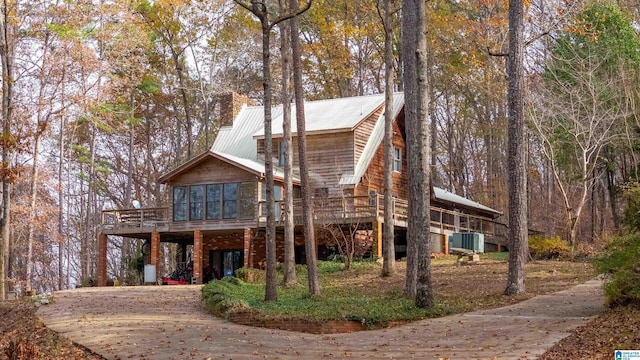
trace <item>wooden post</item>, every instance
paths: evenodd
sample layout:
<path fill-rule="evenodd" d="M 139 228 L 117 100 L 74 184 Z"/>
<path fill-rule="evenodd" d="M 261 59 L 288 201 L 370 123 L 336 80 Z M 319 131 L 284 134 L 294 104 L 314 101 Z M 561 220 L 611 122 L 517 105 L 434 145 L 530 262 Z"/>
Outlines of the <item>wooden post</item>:
<path fill-rule="evenodd" d="M 98 286 L 106 286 L 107 278 L 107 268 L 106 270 L 107 264 L 107 240 L 108 238 L 106 234 L 100 233 L 98 236 L 98 261 L 97 268 L 98 273 L 97 276 Z"/>
<path fill-rule="evenodd" d="M 443 247 L 443 251 L 445 255 L 449 254 L 449 246 L 448 237 L 446 234 L 442 234 Z"/>
<path fill-rule="evenodd" d="M 152 232 L 151 235 L 151 257 L 150 264 L 155 266 L 156 277 L 156 282 L 158 281 L 159 267 L 159 261 L 160 239 L 160 234 L 157 232 Z"/>
<path fill-rule="evenodd" d="M 202 231 L 198 229 L 194 231 L 194 248 L 193 253 L 194 251 L 193 262 L 194 262 L 193 267 L 193 276 L 196 280 L 196 284 L 202 284 L 203 278 L 202 279 L 203 274 L 202 270 L 203 260 L 203 236 Z"/>
<path fill-rule="evenodd" d="M 250 228 L 246 228 L 244 229 L 243 238 L 243 265 L 246 269 L 247 268 L 253 267 L 251 256 L 251 230 Z"/>
<path fill-rule="evenodd" d="M 372 225 L 373 233 L 373 255 L 377 258 L 382 258 L 383 254 L 382 251 L 382 238 L 383 234 L 382 227 L 382 223 L 377 221 L 373 221 Z"/>

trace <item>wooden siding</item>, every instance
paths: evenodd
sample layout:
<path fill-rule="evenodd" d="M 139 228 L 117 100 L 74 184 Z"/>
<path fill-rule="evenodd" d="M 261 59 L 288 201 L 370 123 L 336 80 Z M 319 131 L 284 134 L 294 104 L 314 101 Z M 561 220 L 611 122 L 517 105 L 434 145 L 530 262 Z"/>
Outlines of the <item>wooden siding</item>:
<path fill-rule="evenodd" d="M 214 158 L 208 158 L 190 170 L 172 178 L 168 185 L 172 187 L 175 186 L 201 184 L 232 182 L 249 182 L 258 180 L 256 175 L 224 161 Z"/>
<path fill-rule="evenodd" d="M 169 188 L 169 199 L 168 203 L 170 223 L 168 227 L 172 227 L 176 230 L 202 228 L 204 223 L 212 223 L 210 221 L 203 220 L 195 221 L 183 221 L 173 222 L 173 188 L 177 186 L 221 183 L 244 182 L 257 182 L 257 176 L 243 169 L 216 158 L 208 158 L 190 170 L 183 173 L 173 178 L 168 182 Z M 237 225 L 246 223 L 248 220 L 232 219 L 226 219 L 223 224 L 214 225 L 210 224 L 210 226 L 225 228 L 236 228 L 232 224 L 237 221 Z M 258 192 L 258 186 L 256 186 L 256 200 Z M 254 218 L 248 221 L 254 222 Z"/>
<path fill-rule="evenodd" d="M 384 140 L 374 156 L 360 183 L 356 188 L 355 195 L 360 196 L 368 195 L 369 190 L 375 190 L 382 195 L 384 188 Z M 393 194 L 402 199 L 408 199 L 407 178 L 407 162 L 406 145 L 400 128 L 396 120 L 393 125 L 394 136 L 393 137 L 393 143 L 394 147 L 400 148 L 402 153 L 402 172 L 393 172 Z"/>
<path fill-rule="evenodd" d="M 354 151 L 353 136 L 351 132 L 346 132 L 342 133 L 337 133 L 317 135 L 308 138 L 307 145 L 307 155 L 310 166 L 310 176 L 312 184 L 314 188 L 329 188 L 328 196 L 342 196 L 342 189 L 338 183 L 343 173 L 353 173 L 354 169 Z"/>
<path fill-rule="evenodd" d="M 376 124 L 380 117 L 383 113 L 383 109 L 380 108 L 359 124 L 358 124 L 354 130 L 354 164 L 357 164 Z"/>
<path fill-rule="evenodd" d="M 354 162 L 354 141 L 353 132 L 349 131 L 343 132 L 316 134 L 307 137 L 307 156 L 309 165 L 310 176 L 313 188 L 329 188 L 329 196 L 340 196 L 343 190 L 339 185 L 339 181 L 343 173 L 353 173 L 355 167 Z M 297 137 L 293 137 L 293 144 L 294 156 L 293 161 L 294 167 L 299 167 L 299 159 L 297 145 Z M 280 139 L 274 139 L 273 154 L 274 165 L 278 165 L 278 146 Z M 264 160 L 264 140 L 259 138 L 258 143 L 259 156 Z"/>

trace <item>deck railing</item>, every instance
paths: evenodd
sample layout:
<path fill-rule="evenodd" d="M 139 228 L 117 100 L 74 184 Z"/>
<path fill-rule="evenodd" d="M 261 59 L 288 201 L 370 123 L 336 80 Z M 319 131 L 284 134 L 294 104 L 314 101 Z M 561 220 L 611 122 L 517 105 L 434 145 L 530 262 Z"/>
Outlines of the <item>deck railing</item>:
<path fill-rule="evenodd" d="M 161 207 L 159 208 L 123 209 L 121 210 L 106 210 L 102 212 L 102 225 L 104 229 L 111 230 L 137 230 L 144 231 L 145 229 L 166 226 L 171 218 L 167 207 Z"/>
<path fill-rule="evenodd" d="M 343 221 L 360 221 L 366 219 L 372 220 L 384 217 L 384 197 L 379 194 L 372 196 L 354 196 L 318 198 L 313 199 L 314 220 L 337 223 Z M 172 222 L 171 213 L 167 207 L 158 208 L 129 209 L 117 210 L 106 210 L 102 212 L 102 221 L 103 229 L 119 232 L 151 231 L 151 230 L 169 226 Z M 443 230 L 458 232 L 474 231 L 489 234 L 495 234 L 495 223 L 493 219 L 435 207 L 431 207 L 431 226 Z M 408 218 L 408 201 L 401 199 L 393 199 L 393 217 L 396 225 L 405 226 Z M 302 203 L 300 199 L 294 199 L 294 223 L 302 224 Z M 276 214 L 276 222 L 281 226 L 284 222 L 284 202 L 280 200 L 275 202 Z M 257 205 L 257 223 L 262 225 L 266 219 L 264 211 L 264 201 L 259 201 Z M 206 220 L 207 223 L 223 223 L 229 219 Z"/>

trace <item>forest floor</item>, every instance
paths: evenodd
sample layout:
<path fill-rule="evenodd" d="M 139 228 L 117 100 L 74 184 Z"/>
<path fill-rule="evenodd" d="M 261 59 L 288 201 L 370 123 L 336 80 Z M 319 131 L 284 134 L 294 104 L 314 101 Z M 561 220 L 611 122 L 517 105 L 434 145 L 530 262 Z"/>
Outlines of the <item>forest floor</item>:
<path fill-rule="evenodd" d="M 74 343 L 66 337 L 46 327 L 36 315 L 37 306 L 34 302 L 22 300 L 0 302 L 0 359 L 19 360 L 44 359 L 66 360 L 91 359 L 102 359 L 104 358 L 83 347 Z"/>

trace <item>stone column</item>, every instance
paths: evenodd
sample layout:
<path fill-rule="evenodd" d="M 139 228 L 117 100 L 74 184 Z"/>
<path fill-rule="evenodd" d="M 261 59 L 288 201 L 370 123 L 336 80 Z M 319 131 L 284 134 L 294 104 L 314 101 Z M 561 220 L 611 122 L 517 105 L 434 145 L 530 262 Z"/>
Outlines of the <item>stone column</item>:
<path fill-rule="evenodd" d="M 203 278 L 203 235 L 201 230 L 194 230 L 194 239 L 193 262 L 194 262 L 193 267 L 193 276 L 196 280 L 196 284 L 202 284 Z"/>
<path fill-rule="evenodd" d="M 98 236 L 98 251 L 97 276 L 98 286 L 106 286 L 107 278 L 107 240 L 108 238 L 106 234 L 100 233 Z"/>
<path fill-rule="evenodd" d="M 243 238 L 243 267 L 248 268 L 252 267 L 251 250 L 251 230 L 250 228 L 246 228 L 244 229 Z"/>

